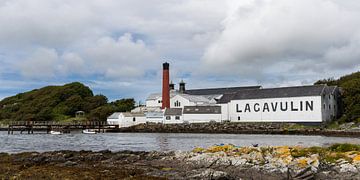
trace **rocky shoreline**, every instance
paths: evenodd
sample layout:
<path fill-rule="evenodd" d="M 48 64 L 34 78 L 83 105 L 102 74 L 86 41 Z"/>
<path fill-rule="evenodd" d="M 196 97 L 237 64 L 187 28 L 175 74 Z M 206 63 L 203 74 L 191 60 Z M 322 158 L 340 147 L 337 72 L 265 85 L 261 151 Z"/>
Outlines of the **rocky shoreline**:
<path fill-rule="evenodd" d="M 312 147 L 308 148 L 280 146 L 274 147 L 237 147 L 233 145 L 219 145 L 206 148 L 196 148 L 192 151 L 153 152 L 145 152 L 123 151 L 118 152 L 102 151 L 98 152 L 84 151 L 60 151 L 40 153 L 34 152 L 30 152 L 15 154 L 0 153 L 0 179 L 117 179 L 360 179 L 360 147 L 357 145 L 348 145 L 335 145 L 329 148 Z"/>
<path fill-rule="evenodd" d="M 314 135 L 335 136 L 360 137 L 360 130 L 354 129 L 342 129 L 336 130 L 326 129 L 321 126 L 301 126 L 300 128 L 298 124 L 288 123 L 208 123 L 186 124 L 165 124 L 147 123 L 145 124 L 140 124 L 135 126 L 120 128 L 111 132 L 129 132 L 152 133 L 210 133 L 217 134 L 215 133 L 234 134 L 275 134 L 302 135 Z"/>

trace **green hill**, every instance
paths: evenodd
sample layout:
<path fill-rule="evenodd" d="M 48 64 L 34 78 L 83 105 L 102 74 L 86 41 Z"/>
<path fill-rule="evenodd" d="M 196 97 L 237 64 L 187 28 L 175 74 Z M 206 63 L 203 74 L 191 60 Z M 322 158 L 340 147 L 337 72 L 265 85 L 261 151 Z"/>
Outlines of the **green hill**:
<path fill-rule="evenodd" d="M 131 102 L 124 107 L 124 103 L 120 103 L 120 108 L 115 102 L 109 103 L 106 97 L 102 95 L 94 95 L 90 88 L 78 82 L 74 82 L 60 86 L 47 86 L 40 89 L 36 89 L 31 91 L 18 94 L 14 96 L 3 99 L 0 103 L 0 120 L 4 122 L 9 121 L 24 121 L 28 120 L 45 121 L 55 120 L 56 121 L 66 120 L 74 117 L 76 111 L 84 111 L 88 120 L 105 120 L 108 115 L 119 110 L 126 111 L 134 107 L 134 99 L 125 99 L 120 102 Z"/>
<path fill-rule="evenodd" d="M 351 74 L 343 76 L 338 79 L 335 79 L 331 78 L 317 81 L 315 84 L 319 84 L 336 85 L 342 88 L 342 97 L 344 109 L 344 114 L 339 121 L 344 122 L 359 122 L 360 124 L 360 72 L 356 72 Z"/>

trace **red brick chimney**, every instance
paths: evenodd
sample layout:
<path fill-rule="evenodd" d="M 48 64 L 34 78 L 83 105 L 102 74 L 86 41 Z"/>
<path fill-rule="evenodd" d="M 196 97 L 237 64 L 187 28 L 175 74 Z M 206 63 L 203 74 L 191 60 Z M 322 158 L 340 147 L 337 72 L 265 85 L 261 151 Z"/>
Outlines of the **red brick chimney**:
<path fill-rule="evenodd" d="M 164 64 L 163 62 L 163 75 L 162 98 L 162 109 L 169 108 L 170 108 L 170 98 L 169 81 L 169 63 L 165 62 Z"/>

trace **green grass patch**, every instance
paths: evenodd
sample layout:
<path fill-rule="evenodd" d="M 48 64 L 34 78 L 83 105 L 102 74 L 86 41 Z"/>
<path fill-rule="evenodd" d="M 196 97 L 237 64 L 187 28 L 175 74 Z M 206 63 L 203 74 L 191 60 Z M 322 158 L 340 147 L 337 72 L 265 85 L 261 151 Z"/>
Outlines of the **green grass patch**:
<path fill-rule="evenodd" d="M 360 145 L 352 144 L 344 143 L 346 144 L 334 144 L 327 148 L 330 150 L 336 152 L 343 152 L 356 151 L 360 151 Z"/>
<path fill-rule="evenodd" d="M 321 147 L 313 146 L 315 147 L 306 148 L 296 149 L 292 149 L 290 153 L 291 153 L 291 155 L 295 158 L 300 157 L 304 157 L 309 156 L 313 154 L 317 154 L 321 155 L 325 153 L 326 151 L 327 150 Z"/>

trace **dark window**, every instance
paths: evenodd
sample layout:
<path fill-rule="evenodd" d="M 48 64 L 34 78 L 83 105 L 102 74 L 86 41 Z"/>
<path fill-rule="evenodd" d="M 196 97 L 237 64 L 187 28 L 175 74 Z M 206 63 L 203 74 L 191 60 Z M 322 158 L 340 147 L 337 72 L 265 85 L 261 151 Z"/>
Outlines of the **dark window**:
<path fill-rule="evenodd" d="M 136 120 L 135 116 L 134 118 L 133 116 L 133 122 L 137 121 Z"/>
<path fill-rule="evenodd" d="M 329 95 L 329 99 L 331 99 L 331 95 Z"/>
<path fill-rule="evenodd" d="M 171 120 L 171 116 L 166 116 L 166 120 Z"/>
<path fill-rule="evenodd" d="M 331 109 L 331 105 L 329 103 L 329 109 Z"/>
<path fill-rule="evenodd" d="M 324 103 L 323 106 L 324 110 L 326 107 Z"/>
<path fill-rule="evenodd" d="M 180 116 L 175 116 L 175 120 L 180 120 Z"/>
<path fill-rule="evenodd" d="M 174 104 L 175 107 L 179 107 L 181 105 L 179 101 L 176 101 Z"/>

